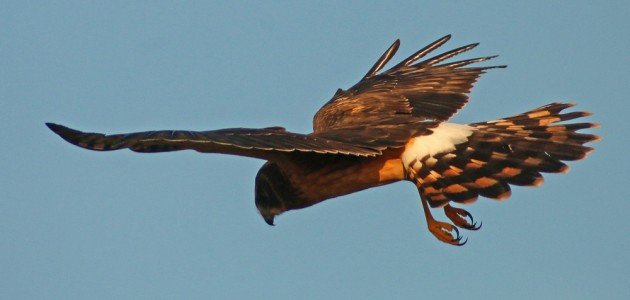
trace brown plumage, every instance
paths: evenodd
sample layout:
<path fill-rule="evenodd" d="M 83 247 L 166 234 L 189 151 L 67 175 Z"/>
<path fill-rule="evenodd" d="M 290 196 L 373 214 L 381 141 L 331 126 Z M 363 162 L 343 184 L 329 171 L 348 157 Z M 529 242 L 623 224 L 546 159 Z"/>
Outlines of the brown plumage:
<path fill-rule="evenodd" d="M 419 61 L 449 40 L 451 36 L 446 36 L 428 45 L 386 71 L 380 72 L 397 51 L 400 41 L 396 40 L 358 83 L 347 90 L 339 90 L 314 116 L 312 134 L 289 133 L 281 127 L 256 129 L 238 128 L 198 132 L 170 130 L 109 135 L 82 132 L 48 122 L 48 127 L 68 142 L 87 149 L 105 151 L 124 149 L 145 153 L 190 150 L 206 153 L 219 153 L 247 156 L 267 160 L 256 176 L 256 204 L 265 221 L 272 225 L 275 216 L 289 210 L 304 208 L 328 199 L 400 180 L 408 180 L 416 184 L 419 190 L 429 230 L 440 240 L 453 245 L 463 245 L 457 227 L 474 230 L 479 228 L 466 210 L 453 207 L 450 203 L 471 203 L 480 196 L 505 200 L 510 194 L 510 185 L 538 186 L 544 181 L 541 173 L 567 172 L 568 168 L 562 161 L 583 159 L 592 149 L 583 144 L 599 139 L 596 135 L 579 133 L 578 130 L 596 127 L 594 123 L 558 124 L 562 122 L 588 116 L 587 112 L 562 113 L 571 103 L 553 103 L 519 115 L 492 121 L 463 125 L 444 123 L 468 102 L 468 94 L 479 76 L 489 69 L 506 66 L 469 67 L 469 65 L 495 58 L 490 56 L 445 63 L 449 59 L 478 45 L 471 44 Z M 431 215 L 429 207 L 442 207 L 453 224 L 436 221 Z"/>

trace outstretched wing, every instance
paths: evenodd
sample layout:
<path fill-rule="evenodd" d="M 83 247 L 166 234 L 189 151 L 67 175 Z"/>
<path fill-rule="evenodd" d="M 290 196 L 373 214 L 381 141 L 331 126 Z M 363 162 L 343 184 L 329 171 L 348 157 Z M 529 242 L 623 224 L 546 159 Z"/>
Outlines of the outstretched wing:
<path fill-rule="evenodd" d="M 92 150 L 105 151 L 124 149 L 146 153 L 175 151 L 188 149 L 206 153 L 217 153 L 230 154 L 267 159 L 276 152 L 296 152 L 326 154 L 338 154 L 356 156 L 372 156 L 380 154 L 379 150 L 346 143 L 327 138 L 288 132 L 281 127 L 274 127 L 259 129 L 238 128 L 196 132 L 175 130 L 155 131 L 108 135 L 97 133 L 86 133 L 51 123 L 45 123 L 49 128 L 65 140 L 80 147 Z"/>
<path fill-rule="evenodd" d="M 468 101 L 468 94 L 479 76 L 489 69 L 506 67 L 504 66 L 474 67 L 465 67 L 471 64 L 488 60 L 496 56 L 482 57 L 448 63 L 439 63 L 473 48 L 479 44 L 472 44 L 458 48 L 419 62 L 415 62 L 450 40 L 449 34 L 423 48 L 387 71 L 377 74 L 396 52 L 400 43 L 397 39 L 361 80 L 349 90 L 338 90 L 331 100 L 318 111 L 313 120 L 314 133 L 360 126 L 366 127 L 409 124 L 424 121 L 442 122 L 448 119 Z"/>

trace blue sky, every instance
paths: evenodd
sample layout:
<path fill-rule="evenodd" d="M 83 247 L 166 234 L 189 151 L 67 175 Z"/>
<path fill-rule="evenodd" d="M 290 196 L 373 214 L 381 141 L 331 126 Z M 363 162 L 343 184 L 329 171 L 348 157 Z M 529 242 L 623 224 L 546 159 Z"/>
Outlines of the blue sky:
<path fill-rule="evenodd" d="M 292 1 L 268 3 L 229 2 L 90 2 L 28 3 L 24 1 L 4 1 L 0 10 L 0 119 L 3 129 L 0 150 L 0 292 L 7 299 L 277 298 L 402 298 L 435 297 L 476 299 L 507 298 L 630 299 L 630 236 L 628 232 L 628 111 L 630 2 L 608 1 L 595 4 L 588 1 L 475 1 L 329 2 L 309 5 Z M 398 183 L 346 196 L 277 217 L 275 227 L 266 226 L 253 204 L 254 176 L 263 162 L 246 158 L 184 152 L 148 155 L 124 151 L 101 153 L 86 151 L 65 143 L 46 128 L 43 122 L 56 122 L 84 130 L 113 133 L 159 129 L 207 130 L 228 127 L 260 127 L 281 125 L 298 132 L 310 132 L 312 115 L 337 89 L 352 86 L 396 37 L 403 41 L 396 62 L 435 39 L 451 32 L 454 36 L 444 49 L 481 41 L 481 45 L 466 57 L 499 54 L 495 62 L 509 67 L 487 73 L 474 88 L 471 102 L 453 121 L 466 123 L 506 116 L 554 101 L 576 101 L 578 108 L 596 113 L 588 120 L 603 123 L 597 133 L 604 137 L 588 159 L 572 164 L 568 175 L 548 175 L 542 188 L 515 188 L 510 201 L 499 203 L 485 198 L 466 208 L 484 223 L 480 232 L 465 232 L 470 241 L 462 248 L 439 243 L 427 230 L 417 192 L 410 183 Z"/>

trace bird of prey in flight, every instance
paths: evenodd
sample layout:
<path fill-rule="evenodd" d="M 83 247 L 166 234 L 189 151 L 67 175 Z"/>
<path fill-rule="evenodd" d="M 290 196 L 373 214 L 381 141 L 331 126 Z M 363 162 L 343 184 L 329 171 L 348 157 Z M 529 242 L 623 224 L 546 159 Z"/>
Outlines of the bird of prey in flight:
<path fill-rule="evenodd" d="M 584 111 L 562 112 L 574 103 L 551 103 L 520 114 L 490 121 L 467 124 L 448 123 L 448 119 L 467 103 L 470 91 L 477 79 L 488 70 L 505 66 L 470 66 L 496 57 L 490 56 L 450 62 L 444 61 L 474 48 L 477 44 L 466 45 L 431 57 L 427 56 L 450 39 L 449 34 L 429 44 L 386 71 L 381 71 L 398 49 L 400 43 L 397 39 L 385 52 L 358 83 L 346 90 L 340 89 L 314 116 L 312 133 L 304 134 L 288 132 L 282 126 L 256 129 L 236 128 L 202 131 L 167 130 L 108 135 L 97 133 L 86 133 L 53 123 L 45 124 L 53 131 L 67 141 L 82 148 L 101 151 L 125 149 L 145 153 L 185 150 L 246 156 L 266 160 L 255 178 L 255 204 L 266 223 L 273 225 L 274 217 L 286 211 L 304 208 L 332 198 L 403 180 L 412 182 L 418 189 L 429 231 L 442 242 L 454 245 L 465 245 L 457 227 L 474 231 L 480 227 L 465 209 L 453 205 L 473 203 L 480 196 L 500 200 L 510 197 L 510 185 L 539 186 L 543 181 L 542 173 L 565 173 L 569 168 L 563 161 L 580 160 L 594 149 L 583 144 L 600 139 L 596 135 L 577 132 L 578 130 L 597 127 L 596 123 L 585 122 L 569 123 L 563 122 L 591 115 Z M 429 208 L 441 208 L 452 223 L 435 220 Z"/>

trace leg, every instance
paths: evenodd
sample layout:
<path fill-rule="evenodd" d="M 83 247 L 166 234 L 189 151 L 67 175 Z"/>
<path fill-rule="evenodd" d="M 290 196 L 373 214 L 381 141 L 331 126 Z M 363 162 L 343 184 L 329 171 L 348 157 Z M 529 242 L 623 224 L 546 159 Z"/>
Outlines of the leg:
<path fill-rule="evenodd" d="M 424 197 L 421 192 L 421 200 L 422 204 L 429 231 L 437 238 L 441 241 L 453 245 L 460 246 L 464 245 L 468 241 L 460 242 L 463 236 L 460 236 L 457 227 L 454 226 L 448 223 L 437 221 L 434 219 L 430 211 L 429 205 Z"/>
<path fill-rule="evenodd" d="M 481 222 L 478 227 L 470 213 L 463 209 L 450 206 L 450 204 L 448 204 L 444 207 L 444 211 L 447 217 L 458 227 L 470 230 L 478 230 L 482 226 Z M 469 218 L 470 222 L 466 219 Z"/>

